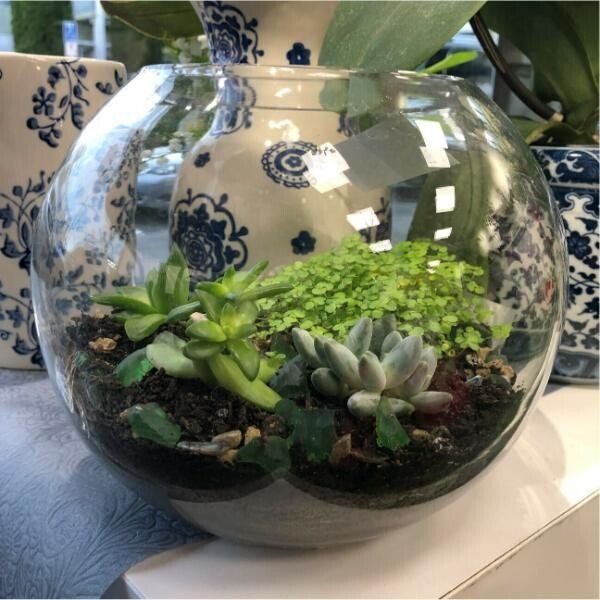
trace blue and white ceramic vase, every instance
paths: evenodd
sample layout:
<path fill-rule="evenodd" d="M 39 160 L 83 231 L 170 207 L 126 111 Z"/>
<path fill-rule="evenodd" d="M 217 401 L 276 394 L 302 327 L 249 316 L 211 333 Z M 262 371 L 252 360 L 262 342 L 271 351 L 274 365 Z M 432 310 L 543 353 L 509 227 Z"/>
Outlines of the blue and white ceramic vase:
<path fill-rule="evenodd" d="M 600 152 L 598 147 L 584 146 L 580 147 L 534 147 L 533 152 L 541 166 L 552 190 L 563 220 L 567 241 L 569 266 L 568 271 L 568 306 L 564 329 L 553 371 L 553 379 L 576 383 L 594 383 L 599 381 L 599 300 L 600 292 L 598 276 L 600 239 L 599 234 L 599 174 Z"/>
<path fill-rule="evenodd" d="M 389 200 L 379 188 L 357 191 L 355 186 L 335 185 L 326 190 L 312 183 L 303 158 L 325 144 L 333 146 L 347 139 L 348 130 L 341 125 L 339 113 L 324 111 L 319 95 L 320 88 L 307 81 L 290 84 L 280 70 L 272 77 L 265 71 L 251 69 L 250 65 L 300 69 L 316 65 L 323 37 L 335 8 L 335 2 L 223 2 L 192 2 L 204 25 L 211 59 L 216 64 L 249 64 L 248 78 L 224 78 L 216 82 L 217 108 L 208 130 L 187 154 L 181 167 L 171 203 L 171 235 L 186 255 L 195 279 L 215 279 L 230 265 L 240 269 L 266 257 L 274 268 L 332 248 L 344 236 L 356 230 L 346 216 L 367 209 L 381 221 L 389 207 Z M 331 218 L 324 221 L 322 217 L 325 202 Z M 277 198 L 277 203 L 265 202 L 267 196 Z"/>
<path fill-rule="evenodd" d="M 0 212 L 0 368 L 38 369 L 42 367 L 42 358 L 37 339 L 32 306 L 29 275 L 33 226 L 54 174 L 71 146 L 87 123 L 124 83 L 126 76 L 124 65 L 117 62 L 0 52 Z M 64 274 L 74 289 L 85 271 L 93 270 L 92 258 L 83 256 L 77 271 Z M 81 296 L 77 291 L 70 296 Z"/>

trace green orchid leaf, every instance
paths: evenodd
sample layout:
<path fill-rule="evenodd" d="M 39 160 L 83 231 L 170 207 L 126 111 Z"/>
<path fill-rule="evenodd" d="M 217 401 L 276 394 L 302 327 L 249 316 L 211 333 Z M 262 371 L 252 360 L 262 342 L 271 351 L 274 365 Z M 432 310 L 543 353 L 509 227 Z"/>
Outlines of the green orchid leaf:
<path fill-rule="evenodd" d="M 411 441 L 406 432 L 393 412 L 390 400 L 384 396 L 376 409 L 376 424 L 377 444 L 381 447 L 394 451 L 407 444 Z"/>
<path fill-rule="evenodd" d="M 263 382 L 268 383 L 273 377 L 281 367 L 283 363 L 282 359 L 278 357 L 268 357 L 270 358 L 260 360 L 260 365 L 258 374 L 258 378 Z"/>
<path fill-rule="evenodd" d="M 184 353 L 188 358 L 199 361 L 205 360 L 221 352 L 225 349 L 225 344 L 221 342 L 214 342 L 199 340 L 194 340 L 187 343 L 184 350 Z"/>
<path fill-rule="evenodd" d="M 122 311 L 118 311 L 111 314 L 111 318 L 119 322 L 123 323 L 132 318 L 140 316 L 140 313 L 128 311 Z"/>
<path fill-rule="evenodd" d="M 128 337 L 133 341 L 139 341 L 144 339 L 153 333 L 162 325 L 166 322 L 166 316 L 161 314 L 151 314 L 128 319 L 125 323 L 125 330 Z"/>
<path fill-rule="evenodd" d="M 254 345 L 246 340 L 238 339 L 236 340 L 229 340 L 227 343 L 227 348 L 238 365 L 244 374 L 248 379 L 253 380 L 258 376 L 260 365 L 260 354 Z"/>
<path fill-rule="evenodd" d="M 202 312 L 203 308 L 203 303 L 199 300 L 197 300 L 192 302 L 178 306 L 172 309 L 167 315 L 167 319 L 168 323 L 186 320 L 194 313 L 198 312 Z"/>
<path fill-rule="evenodd" d="M 283 417 L 292 431 L 289 441 L 290 445 L 300 445 L 306 453 L 307 459 L 312 462 L 322 462 L 328 459 L 336 439 L 334 419 L 334 411 L 326 409 L 311 409 L 305 410 L 300 408 L 291 400 L 283 398 L 275 408 L 275 413 Z"/>
<path fill-rule="evenodd" d="M 203 31 L 201 23 L 190 3 L 186 1 L 169 0 L 163 1 L 131 0 L 102 0 L 101 4 L 107 14 L 120 20 L 143 34 L 165 41 L 200 35 Z"/>
<path fill-rule="evenodd" d="M 131 286 L 116 288 L 113 292 L 96 294 L 90 299 L 98 304 L 111 306 L 118 309 L 122 309 L 135 314 L 151 314 L 157 311 L 152 307 L 148 295 L 143 287 Z"/>
<path fill-rule="evenodd" d="M 289 448 L 286 440 L 277 436 L 269 436 L 263 444 L 263 440 L 255 439 L 240 449 L 237 456 L 239 462 L 255 464 L 274 476 L 281 476 L 288 472 L 291 466 L 291 460 L 289 454 Z"/>
<path fill-rule="evenodd" d="M 450 53 L 444 58 L 437 62 L 423 69 L 422 72 L 429 74 L 438 73 L 472 61 L 476 59 L 478 55 L 477 51 L 473 50 L 471 51 L 465 51 Z"/>
<path fill-rule="evenodd" d="M 275 284 L 254 288 L 240 295 L 238 301 L 241 302 L 255 301 L 255 300 L 277 296 L 285 293 L 291 290 L 293 288 L 288 284 L 283 283 L 281 284 Z"/>
<path fill-rule="evenodd" d="M 164 281 L 161 281 L 161 273 L 160 269 L 154 268 L 149 271 L 146 276 L 145 286 L 150 302 L 154 308 L 154 312 L 164 314 L 168 313 L 168 303 L 164 293 Z"/>
<path fill-rule="evenodd" d="M 158 444 L 170 447 L 175 447 L 181 436 L 181 428 L 176 424 L 170 421 L 167 415 L 159 405 L 155 403 L 133 405 L 127 411 L 127 418 L 132 430 L 134 437 L 138 437 L 150 440 Z"/>
<path fill-rule="evenodd" d="M 200 379 L 206 382 L 208 371 L 207 366 L 197 361 L 192 360 L 184 355 L 185 341 L 170 332 L 165 332 L 160 333 L 155 339 L 152 344 L 148 345 L 146 349 L 148 359 L 155 368 L 159 369 L 163 369 L 168 375 L 179 378 L 186 379 Z"/>
<path fill-rule="evenodd" d="M 146 347 L 133 352 L 122 360 L 115 369 L 114 373 L 123 386 L 127 387 L 133 384 L 142 381 L 144 378 L 154 367 L 152 363 L 148 358 L 146 352 Z"/>
<path fill-rule="evenodd" d="M 220 281 L 228 290 L 232 291 L 233 287 L 236 277 L 236 272 L 234 266 L 229 266 L 225 271 Z"/>
<path fill-rule="evenodd" d="M 226 334 L 219 324 L 209 320 L 205 320 L 194 323 L 187 327 L 186 332 L 188 336 L 202 341 L 219 343 L 228 339 Z"/>
<path fill-rule="evenodd" d="M 570 125 L 577 129 L 583 126 L 587 116 L 598 107 L 599 35 L 598 27 L 599 5 L 595 2 L 547 1 L 542 3 L 513 1 L 490 1 L 483 7 L 482 14 L 487 26 L 509 40 L 530 59 L 534 72 L 534 91 L 544 102 L 559 101 Z M 588 124 L 588 134 L 592 136 L 598 121 Z M 540 43 L 540 40 L 552 40 L 552 43 Z M 577 110 L 581 106 L 587 107 L 584 111 Z"/>
<path fill-rule="evenodd" d="M 362 68 L 370 71 L 381 72 L 403 69 L 414 69 L 435 54 L 483 5 L 484 1 L 463 1 L 459 2 L 439 1 L 422 2 L 418 1 L 383 1 L 379 2 L 359 1 L 340 1 L 325 36 L 319 58 L 319 64 L 349 68 Z"/>

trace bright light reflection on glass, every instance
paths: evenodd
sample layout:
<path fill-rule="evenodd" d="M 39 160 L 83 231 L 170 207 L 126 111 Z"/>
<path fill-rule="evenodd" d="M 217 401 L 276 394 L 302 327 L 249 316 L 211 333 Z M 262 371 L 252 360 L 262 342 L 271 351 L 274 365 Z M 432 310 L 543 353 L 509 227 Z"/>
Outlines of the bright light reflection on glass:
<path fill-rule="evenodd" d="M 452 232 L 452 227 L 447 227 L 449 228 L 444 228 L 436 230 L 434 234 L 434 240 L 440 240 L 449 238 Z"/>
<path fill-rule="evenodd" d="M 452 212 L 455 208 L 455 186 L 444 186 L 436 188 L 436 198 L 435 196 L 436 213 Z"/>
<path fill-rule="evenodd" d="M 357 231 L 372 227 L 377 227 L 380 223 L 379 219 L 372 207 L 368 207 L 347 215 L 346 218 L 353 228 Z"/>
<path fill-rule="evenodd" d="M 387 239 L 381 241 L 369 244 L 369 248 L 370 248 L 372 252 L 377 253 L 385 251 L 389 251 L 392 250 L 392 245 L 391 240 Z"/>

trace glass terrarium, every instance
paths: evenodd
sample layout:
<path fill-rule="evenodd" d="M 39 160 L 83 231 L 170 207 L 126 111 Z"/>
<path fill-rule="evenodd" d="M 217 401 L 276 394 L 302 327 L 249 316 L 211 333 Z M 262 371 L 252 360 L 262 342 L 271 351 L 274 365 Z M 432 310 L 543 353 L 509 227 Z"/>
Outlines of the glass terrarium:
<path fill-rule="evenodd" d="M 506 116 L 473 86 L 459 79 L 408 73 L 377 74 L 308 68 L 191 65 L 148 67 L 103 108 L 83 132 L 57 175 L 39 216 L 33 259 L 33 292 L 39 335 L 49 374 L 91 447 L 143 494 L 211 532 L 242 541 L 285 546 L 322 546 L 369 538 L 429 513 L 454 497 L 508 445 L 547 380 L 560 330 L 564 305 L 565 274 L 562 232 L 539 168 Z"/>

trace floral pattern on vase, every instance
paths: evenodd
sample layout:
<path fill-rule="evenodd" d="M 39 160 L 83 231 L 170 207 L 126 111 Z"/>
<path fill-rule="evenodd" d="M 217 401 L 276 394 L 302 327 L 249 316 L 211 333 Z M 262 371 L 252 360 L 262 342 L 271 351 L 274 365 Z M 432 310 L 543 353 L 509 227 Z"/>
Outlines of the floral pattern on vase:
<path fill-rule="evenodd" d="M 600 245 L 599 232 L 599 176 L 600 154 L 598 148 L 586 147 L 574 148 L 534 148 L 533 153 L 540 164 L 549 183 L 562 218 L 567 239 L 568 261 L 568 305 L 564 329 L 552 376 L 557 379 L 575 382 L 594 382 L 599 380 L 598 366 L 599 352 L 599 303 L 600 287 L 598 279 L 598 270 Z"/>
<path fill-rule="evenodd" d="M 256 63 L 265 52 L 258 47 L 259 39 L 257 31 L 258 22 L 256 18 L 247 18 L 241 9 L 229 3 L 218 1 L 207 1 L 202 3 L 202 17 L 205 32 L 211 40 L 209 47 L 211 61 L 215 64 L 238 63 Z"/>
<path fill-rule="evenodd" d="M 248 235 L 248 228 L 244 226 L 238 228 L 234 216 L 226 206 L 229 199 L 227 194 L 223 194 L 216 200 L 205 194 L 193 194 L 191 189 L 187 189 L 186 197 L 177 202 L 174 209 L 175 221 L 171 226 L 173 241 L 178 244 L 186 258 L 194 281 L 213 280 L 221 276 L 227 267 L 232 266 L 240 270 L 247 262 L 248 252 L 244 237 Z"/>
<path fill-rule="evenodd" d="M 305 176 L 307 169 L 306 165 L 301 157 L 308 152 L 316 152 L 317 148 L 315 144 L 303 141 L 291 142 L 281 141 L 271 146 L 263 155 L 261 159 L 261 163 L 266 175 L 276 183 L 284 186 L 290 188 L 300 189 L 309 187 L 310 183 Z"/>

